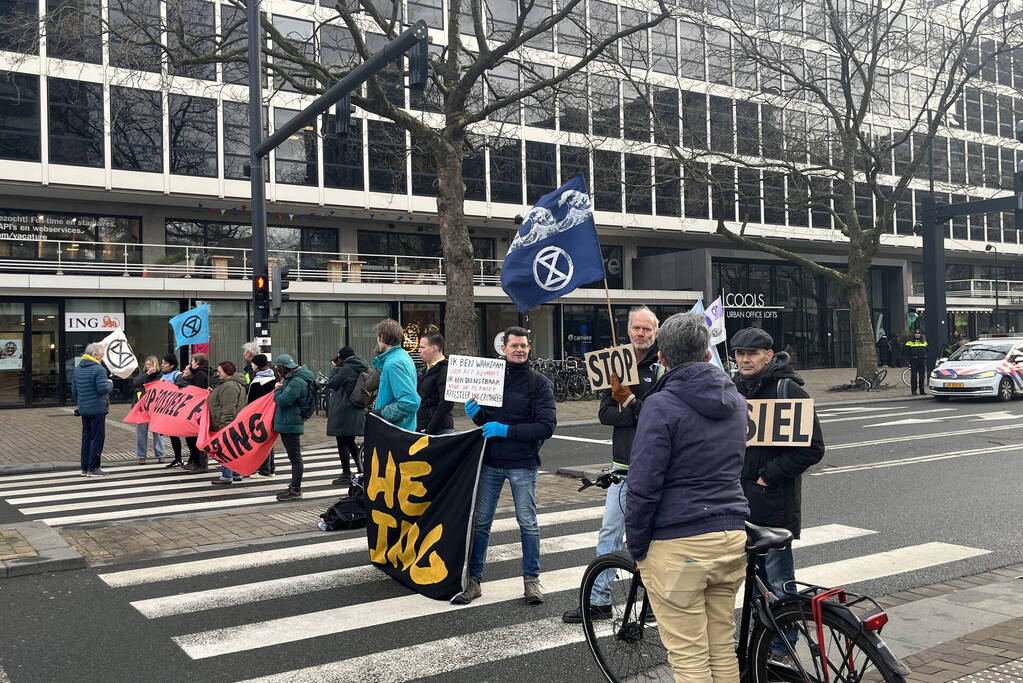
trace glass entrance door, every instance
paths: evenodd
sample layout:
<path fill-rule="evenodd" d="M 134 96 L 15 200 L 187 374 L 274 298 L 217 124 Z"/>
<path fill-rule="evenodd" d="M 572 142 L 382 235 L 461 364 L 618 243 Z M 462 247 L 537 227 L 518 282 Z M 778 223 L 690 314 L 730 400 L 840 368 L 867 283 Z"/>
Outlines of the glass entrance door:
<path fill-rule="evenodd" d="M 59 361 L 61 357 L 60 340 L 59 308 L 57 303 L 47 303 L 34 302 L 30 304 L 30 362 L 26 365 L 30 368 L 29 379 L 31 384 L 30 389 L 29 400 L 32 405 L 54 405 L 60 402 L 60 384 Z"/>
<path fill-rule="evenodd" d="M 0 406 L 25 405 L 26 401 L 23 369 L 25 361 L 26 313 L 27 304 L 19 302 L 12 303 L 0 303 Z"/>

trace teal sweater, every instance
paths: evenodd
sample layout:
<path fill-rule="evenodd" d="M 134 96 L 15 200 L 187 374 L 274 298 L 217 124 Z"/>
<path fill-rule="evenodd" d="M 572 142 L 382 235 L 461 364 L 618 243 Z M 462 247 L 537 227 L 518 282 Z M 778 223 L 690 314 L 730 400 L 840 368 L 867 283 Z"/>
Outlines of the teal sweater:
<path fill-rule="evenodd" d="M 416 418 L 420 405 L 420 399 L 417 389 L 417 376 L 414 363 L 409 354 L 401 347 L 394 347 L 380 354 L 371 363 L 381 371 L 379 388 L 374 408 L 383 418 L 399 427 L 411 431 L 416 431 L 417 423 Z"/>

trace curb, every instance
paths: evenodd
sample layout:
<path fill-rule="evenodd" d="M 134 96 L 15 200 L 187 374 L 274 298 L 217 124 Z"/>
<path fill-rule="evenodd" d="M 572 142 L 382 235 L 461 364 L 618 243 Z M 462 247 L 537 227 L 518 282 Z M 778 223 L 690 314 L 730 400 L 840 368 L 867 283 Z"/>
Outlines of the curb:
<path fill-rule="evenodd" d="M 51 572 L 85 568 L 87 564 L 83 556 L 79 553 L 53 529 L 43 522 L 31 521 L 3 525 L 5 529 L 12 529 L 21 534 L 37 553 L 36 557 L 20 558 L 0 561 L 0 579 Z"/>

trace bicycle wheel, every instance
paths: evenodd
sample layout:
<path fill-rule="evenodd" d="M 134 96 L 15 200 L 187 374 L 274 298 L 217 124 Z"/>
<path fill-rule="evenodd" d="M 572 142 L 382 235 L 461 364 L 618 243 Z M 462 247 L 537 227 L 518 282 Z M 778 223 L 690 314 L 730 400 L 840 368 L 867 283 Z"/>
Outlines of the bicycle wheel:
<path fill-rule="evenodd" d="M 580 400 L 585 397 L 588 389 L 588 381 L 578 374 L 573 374 L 568 377 L 567 382 L 568 393 L 571 400 Z"/>
<path fill-rule="evenodd" d="M 568 386 L 564 380 L 559 377 L 555 377 L 553 381 L 553 389 L 554 397 L 557 402 L 564 402 L 568 397 Z"/>
<path fill-rule="evenodd" d="M 903 370 L 901 376 L 901 380 L 903 384 L 907 387 L 911 387 L 911 369 L 908 367 Z"/>
<path fill-rule="evenodd" d="M 635 570 L 635 563 L 623 553 L 610 553 L 596 558 L 585 570 L 580 591 L 582 622 L 588 645 L 599 667 L 610 683 L 673 680 L 672 670 L 668 662 L 666 649 L 661 641 L 652 609 L 640 576 Z M 613 572 L 614 576 L 609 585 L 611 597 L 611 618 L 593 619 L 590 615 L 592 589 L 598 577 L 605 571 Z"/>
<path fill-rule="evenodd" d="M 890 668 L 872 640 L 838 616 L 828 611 L 823 612 L 823 642 L 827 658 L 823 663 L 819 653 L 816 625 L 811 615 L 809 602 L 788 604 L 779 608 L 773 615 L 782 630 L 794 629 L 796 640 L 792 648 L 808 677 L 804 679 L 793 665 L 769 661 L 775 631 L 757 622 L 751 636 L 749 646 L 749 663 L 752 683 L 774 683 L 804 680 L 810 683 L 856 683 L 865 682 L 904 683 L 904 677 Z M 824 672 L 826 663 L 827 677 Z"/>
<path fill-rule="evenodd" d="M 878 387 L 883 384 L 887 376 L 887 370 L 882 368 L 878 368 L 875 372 L 874 386 Z"/>

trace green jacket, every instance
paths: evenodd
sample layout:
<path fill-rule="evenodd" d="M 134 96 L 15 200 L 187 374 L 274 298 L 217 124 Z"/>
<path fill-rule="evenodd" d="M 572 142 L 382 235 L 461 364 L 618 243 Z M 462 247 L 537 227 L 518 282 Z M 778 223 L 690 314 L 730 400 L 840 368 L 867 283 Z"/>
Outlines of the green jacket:
<path fill-rule="evenodd" d="M 274 398 L 276 405 L 276 410 L 273 422 L 273 430 L 279 433 L 285 433 L 304 434 L 304 422 L 301 417 L 300 408 L 308 392 L 312 390 L 315 379 L 312 373 L 304 366 L 300 366 L 287 375 L 282 386 L 274 390 Z"/>
<path fill-rule="evenodd" d="M 247 390 L 244 380 L 240 375 L 235 374 L 228 377 L 211 392 L 208 402 L 212 430 L 219 430 L 231 423 L 246 404 Z"/>

